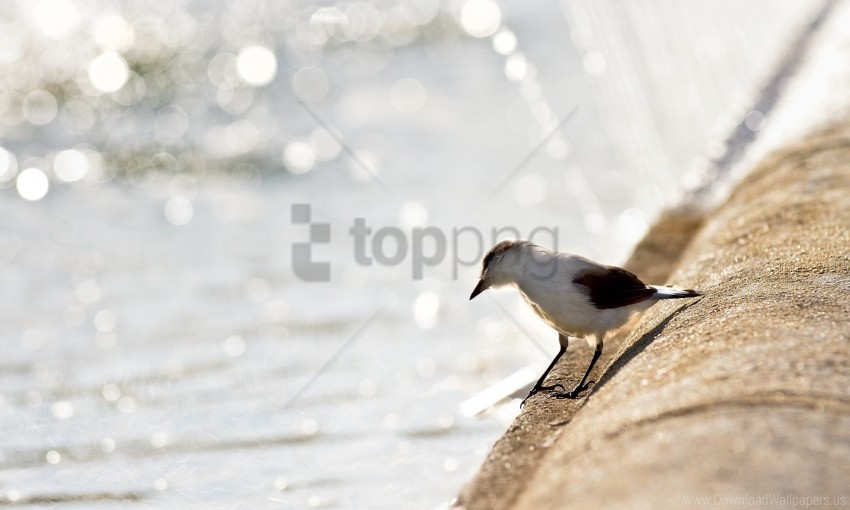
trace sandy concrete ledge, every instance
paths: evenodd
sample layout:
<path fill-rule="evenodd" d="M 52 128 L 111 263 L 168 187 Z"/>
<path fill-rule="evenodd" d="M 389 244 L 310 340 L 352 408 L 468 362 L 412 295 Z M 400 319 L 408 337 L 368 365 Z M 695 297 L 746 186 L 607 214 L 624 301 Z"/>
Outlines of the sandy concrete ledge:
<path fill-rule="evenodd" d="M 606 345 L 609 361 L 600 365 L 604 372 L 589 398 L 576 402 L 536 397 L 495 447 L 479 473 L 461 494 L 456 505 L 468 508 L 562 508 L 567 504 L 573 508 L 686 508 L 699 496 L 713 499 L 760 496 L 843 497 L 850 506 L 850 295 L 850 127 L 844 125 L 824 130 L 796 145 L 768 157 L 739 184 L 726 203 L 708 217 L 693 240 L 690 235 L 703 221 L 695 216 L 689 227 L 671 226 L 687 248 L 669 280 L 706 291 L 706 297 L 691 303 L 673 302 L 659 304 L 644 315 L 629 335 Z M 649 279 L 665 276 L 676 257 L 671 254 L 659 268 L 650 266 L 649 250 L 666 235 L 661 221 L 654 242 L 651 233 L 632 259 L 632 268 Z M 579 374 L 580 354 L 557 367 L 557 376 L 570 380 Z"/>

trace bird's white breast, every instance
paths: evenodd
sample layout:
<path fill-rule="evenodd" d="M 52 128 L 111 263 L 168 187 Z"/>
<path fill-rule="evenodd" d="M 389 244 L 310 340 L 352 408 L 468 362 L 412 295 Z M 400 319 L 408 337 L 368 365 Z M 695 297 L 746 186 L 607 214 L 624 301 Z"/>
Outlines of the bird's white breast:
<path fill-rule="evenodd" d="M 541 267 L 534 271 L 524 271 L 522 277 L 516 283 L 523 297 L 537 314 L 549 325 L 563 334 L 576 337 L 586 337 L 592 334 L 599 334 L 619 327 L 626 323 L 631 313 L 630 308 L 598 309 L 591 303 L 588 288 L 572 282 L 580 271 L 595 267 L 595 263 L 577 256 L 558 254 L 556 264 L 551 266 L 548 275 Z"/>

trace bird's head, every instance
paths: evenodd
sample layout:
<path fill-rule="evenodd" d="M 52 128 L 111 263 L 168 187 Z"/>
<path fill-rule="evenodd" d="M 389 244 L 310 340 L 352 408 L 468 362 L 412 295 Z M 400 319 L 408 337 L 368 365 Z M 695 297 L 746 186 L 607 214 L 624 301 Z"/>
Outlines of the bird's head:
<path fill-rule="evenodd" d="M 527 241 L 511 240 L 506 240 L 498 243 L 486 254 L 482 262 L 482 268 L 478 283 L 470 296 L 470 300 L 485 290 L 491 287 L 498 287 L 516 283 L 519 271 L 522 265 L 521 260 L 526 249 L 536 246 Z"/>

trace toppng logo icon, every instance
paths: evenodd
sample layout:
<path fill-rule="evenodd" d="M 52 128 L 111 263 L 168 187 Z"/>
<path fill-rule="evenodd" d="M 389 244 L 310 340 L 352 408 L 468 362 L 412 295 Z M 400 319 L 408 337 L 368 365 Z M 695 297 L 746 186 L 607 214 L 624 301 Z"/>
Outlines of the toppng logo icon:
<path fill-rule="evenodd" d="M 297 277 L 304 281 L 319 282 L 330 282 L 330 262 L 313 262 L 312 257 L 312 243 L 319 243 L 325 244 L 330 243 L 330 223 L 311 223 L 311 204 L 293 204 L 291 208 L 292 224 L 309 224 L 309 243 L 292 243 L 292 262 L 293 270 Z"/>
<path fill-rule="evenodd" d="M 452 278 L 457 279 L 461 266 L 470 267 L 479 265 L 485 251 L 505 237 L 522 238 L 520 231 L 514 227 L 491 228 L 491 244 L 485 245 L 485 237 L 479 229 L 471 226 L 453 227 L 449 232 L 433 226 L 414 227 L 409 235 L 397 227 L 390 226 L 374 229 L 367 224 L 365 218 L 355 218 L 349 232 L 353 239 L 353 259 L 359 266 L 368 267 L 375 264 L 389 267 L 399 265 L 410 256 L 410 260 L 413 280 L 422 280 L 426 267 L 434 267 L 444 262 L 448 256 L 452 264 Z M 293 204 L 291 208 L 292 224 L 309 226 L 309 242 L 297 242 L 292 244 L 292 264 L 295 275 L 303 281 L 316 282 L 329 282 L 331 277 L 330 263 L 313 261 L 312 244 L 330 244 L 330 223 L 315 223 L 311 221 L 311 204 Z M 547 244 L 557 251 L 559 229 L 555 227 L 535 227 L 523 238 L 533 241 L 540 234 L 548 234 Z M 474 243 L 478 250 L 470 257 L 461 257 L 459 245 Z"/>

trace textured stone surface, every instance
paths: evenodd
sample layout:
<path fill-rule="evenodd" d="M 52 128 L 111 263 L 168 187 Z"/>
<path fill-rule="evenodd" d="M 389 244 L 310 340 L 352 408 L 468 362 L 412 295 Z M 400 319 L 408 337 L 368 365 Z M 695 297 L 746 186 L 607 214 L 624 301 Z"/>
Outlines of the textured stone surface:
<path fill-rule="evenodd" d="M 488 462 L 457 502 L 469 508 L 680 508 L 697 504 L 687 498 L 708 497 L 716 501 L 742 502 L 735 497 L 845 497 L 850 505 L 850 208 L 850 128 L 834 126 L 765 159 L 708 219 L 687 249 L 669 280 L 706 292 L 700 301 L 661 303 L 646 313 L 628 336 L 587 399 L 575 402 L 536 398 L 494 450 Z M 579 370 L 565 364 L 558 372 L 574 376 Z"/>

